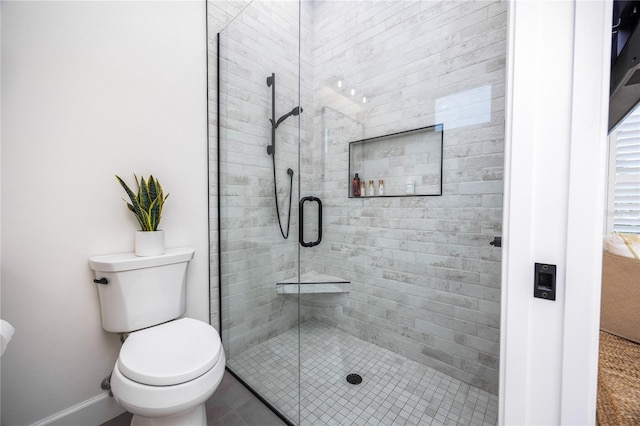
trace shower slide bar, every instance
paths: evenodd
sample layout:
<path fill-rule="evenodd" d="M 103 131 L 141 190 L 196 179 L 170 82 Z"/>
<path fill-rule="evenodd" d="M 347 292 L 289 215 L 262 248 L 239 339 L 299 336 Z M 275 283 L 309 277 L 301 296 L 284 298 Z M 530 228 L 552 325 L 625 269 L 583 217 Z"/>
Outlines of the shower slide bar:
<path fill-rule="evenodd" d="M 287 169 L 287 173 L 289 177 L 289 207 L 287 217 L 287 222 L 286 233 L 283 227 L 280 215 L 277 186 L 276 173 L 276 162 L 275 158 L 276 146 L 276 128 L 289 117 L 292 116 L 299 116 L 304 110 L 299 106 L 295 107 L 288 113 L 283 115 L 276 122 L 275 113 L 275 73 L 272 74 L 266 78 L 266 85 L 272 89 L 272 116 L 269 120 L 271 124 L 271 144 L 266 147 L 267 153 L 272 157 L 274 187 L 274 193 L 276 210 L 276 214 L 281 234 L 284 239 L 287 239 L 289 235 L 291 214 L 291 205 L 293 185 L 293 179 L 294 171 L 290 168 Z"/>

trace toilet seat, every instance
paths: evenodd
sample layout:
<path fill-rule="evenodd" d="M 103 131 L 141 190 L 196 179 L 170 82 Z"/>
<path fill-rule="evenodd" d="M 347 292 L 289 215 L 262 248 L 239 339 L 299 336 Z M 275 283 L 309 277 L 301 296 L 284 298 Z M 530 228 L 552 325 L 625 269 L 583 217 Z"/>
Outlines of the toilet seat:
<path fill-rule="evenodd" d="M 225 370 L 225 358 L 223 350 L 219 360 L 211 369 L 201 376 L 187 382 L 170 386 L 157 386 L 142 384 L 129 379 L 123 375 L 118 367 L 119 361 L 117 361 L 111 377 L 111 388 L 115 399 L 121 407 L 137 416 L 142 416 L 150 418 L 158 418 L 166 417 L 175 425 L 185 425 L 200 424 L 195 421 L 177 421 L 177 416 L 202 404 L 215 392 L 223 378 Z"/>
<path fill-rule="evenodd" d="M 190 381 L 201 376 L 210 370 L 220 360 L 222 349 L 220 338 L 216 330 L 207 323 L 189 318 L 182 318 L 130 334 L 122 346 L 117 364 L 117 368 L 122 375 L 133 381 L 146 385 L 159 386 L 172 386 Z"/>

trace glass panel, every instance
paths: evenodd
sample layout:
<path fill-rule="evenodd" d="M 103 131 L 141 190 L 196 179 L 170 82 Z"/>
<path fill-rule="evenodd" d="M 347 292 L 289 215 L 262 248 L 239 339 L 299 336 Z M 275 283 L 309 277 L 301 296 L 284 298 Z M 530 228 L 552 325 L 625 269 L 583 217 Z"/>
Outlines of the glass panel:
<path fill-rule="evenodd" d="M 299 49 L 298 2 L 253 1 L 219 33 L 220 146 L 219 155 L 220 179 L 219 186 L 222 319 L 222 336 L 229 369 L 292 422 L 299 423 L 298 381 L 299 377 L 298 334 L 298 292 L 277 293 L 276 283 L 293 278 L 297 281 L 298 267 L 297 257 L 298 141 L 298 119 L 292 109 L 298 105 L 298 53 Z"/>

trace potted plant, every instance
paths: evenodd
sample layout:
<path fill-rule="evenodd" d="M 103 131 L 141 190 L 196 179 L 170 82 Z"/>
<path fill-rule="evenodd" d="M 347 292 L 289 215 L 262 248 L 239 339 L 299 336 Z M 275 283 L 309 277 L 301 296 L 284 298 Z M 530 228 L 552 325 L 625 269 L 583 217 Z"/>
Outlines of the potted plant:
<path fill-rule="evenodd" d="M 138 256 L 152 256 L 164 253 L 164 230 L 157 230 L 161 217 L 164 203 L 170 194 L 165 195 L 159 181 L 151 175 L 146 181 L 143 176 L 139 180 L 134 173 L 137 187 L 137 194 L 133 192 L 129 186 L 117 175 L 115 176 L 124 189 L 130 200 L 130 202 L 125 201 L 129 210 L 134 214 L 141 228 L 135 235 L 135 254 Z"/>

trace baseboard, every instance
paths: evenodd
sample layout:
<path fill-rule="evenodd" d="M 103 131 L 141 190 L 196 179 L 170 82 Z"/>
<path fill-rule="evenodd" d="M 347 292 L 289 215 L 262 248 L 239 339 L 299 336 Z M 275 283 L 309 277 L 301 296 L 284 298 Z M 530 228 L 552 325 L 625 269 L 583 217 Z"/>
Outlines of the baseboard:
<path fill-rule="evenodd" d="M 108 392 L 103 393 L 57 413 L 33 424 L 32 426 L 89 426 L 93 425 L 97 426 L 123 413 L 125 410 L 120 407 L 112 397 L 109 397 Z"/>

